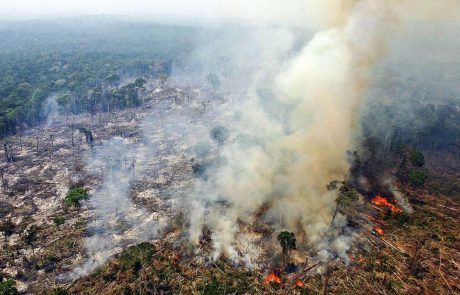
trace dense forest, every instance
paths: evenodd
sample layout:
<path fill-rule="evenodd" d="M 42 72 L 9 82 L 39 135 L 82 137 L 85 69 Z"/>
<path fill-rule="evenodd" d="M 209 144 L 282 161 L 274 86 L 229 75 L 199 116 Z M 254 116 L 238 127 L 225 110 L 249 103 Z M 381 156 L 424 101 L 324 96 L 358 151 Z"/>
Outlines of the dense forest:
<path fill-rule="evenodd" d="M 35 126 L 44 120 L 47 115 L 45 100 L 52 96 L 62 110 L 74 113 L 89 111 L 106 111 L 112 108 L 121 108 L 138 105 L 137 91 L 143 84 L 141 80 L 125 85 L 125 79 L 135 77 L 156 78 L 160 75 L 170 75 L 173 63 L 182 63 L 191 49 L 193 28 L 159 25 L 148 23 L 128 23 L 88 18 L 74 20 L 36 21 L 2 23 L 0 31 L 0 137 L 10 135 L 27 126 Z M 106 91 L 116 87 L 116 91 Z"/>

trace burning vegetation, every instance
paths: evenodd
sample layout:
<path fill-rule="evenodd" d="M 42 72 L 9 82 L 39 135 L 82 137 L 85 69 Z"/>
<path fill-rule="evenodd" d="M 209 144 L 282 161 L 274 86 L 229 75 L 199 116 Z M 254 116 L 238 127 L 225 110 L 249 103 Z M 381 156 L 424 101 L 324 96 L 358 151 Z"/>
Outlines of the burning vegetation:
<path fill-rule="evenodd" d="M 377 225 L 373 227 L 374 232 L 381 236 L 383 236 L 385 234 L 384 230 L 379 226 Z"/>
<path fill-rule="evenodd" d="M 272 283 L 281 285 L 282 283 L 282 281 L 280 277 L 278 276 L 276 271 L 273 271 L 269 273 L 264 280 L 265 285 L 266 284 L 268 284 Z"/>
<path fill-rule="evenodd" d="M 387 198 L 382 196 L 379 194 L 377 195 L 371 199 L 371 203 L 379 206 L 383 206 L 388 208 L 394 213 L 401 213 L 404 211 L 398 207 L 387 199 Z"/>

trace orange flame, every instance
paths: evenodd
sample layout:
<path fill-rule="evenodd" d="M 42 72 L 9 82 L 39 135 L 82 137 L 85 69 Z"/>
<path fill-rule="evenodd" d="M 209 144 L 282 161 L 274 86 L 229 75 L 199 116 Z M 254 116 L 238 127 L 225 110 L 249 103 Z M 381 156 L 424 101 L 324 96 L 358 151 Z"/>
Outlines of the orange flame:
<path fill-rule="evenodd" d="M 296 279 L 295 286 L 298 287 L 304 287 L 305 285 L 299 278 L 297 281 Z"/>
<path fill-rule="evenodd" d="M 275 271 L 273 271 L 269 274 L 268 274 L 264 281 L 265 284 L 274 283 L 281 284 L 282 282 L 281 278 L 276 275 Z"/>
<path fill-rule="evenodd" d="M 384 230 L 378 226 L 374 226 L 373 230 L 379 235 L 381 236 L 384 235 Z"/>
<path fill-rule="evenodd" d="M 363 263 L 365 260 L 362 255 L 360 255 L 356 257 L 350 256 L 349 257 L 350 261 L 353 262 L 357 261 L 361 263 Z"/>
<path fill-rule="evenodd" d="M 389 208 L 390 208 L 391 211 L 395 213 L 402 213 L 403 211 L 395 205 L 387 200 L 388 199 L 378 194 L 371 200 L 372 203 L 381 206 L 385 206 Z"/>

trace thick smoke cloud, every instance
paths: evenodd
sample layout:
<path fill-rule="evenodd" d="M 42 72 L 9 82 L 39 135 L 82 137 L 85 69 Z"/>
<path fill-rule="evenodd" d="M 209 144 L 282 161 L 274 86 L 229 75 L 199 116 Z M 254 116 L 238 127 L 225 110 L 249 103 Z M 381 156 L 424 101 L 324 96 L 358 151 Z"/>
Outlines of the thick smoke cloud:
<path fill-rule="evenodd" d="M 384 55 L 389 41 L 410 21 L 457 19 L 458 7 L 454 1 L 446 0 L 415 5 L 413 1 L 343 0 L 313 0 L 303 2 L 306 6 L 300 17 L 280 14 L 283 9 L 280 3 L 262 4 L 264 15 L 252 14 L 250 9 L 242 9 L 244 16 L 229 8 L 231 17 L 299 25 L 314 31 L 314 36 L 299 49 L 298 41 L 310 38 L 310 32 L 296 32 L 283 26 L 259 28 L 243 36 L 240 43 L 220 42 L 224 35 L 210 41 L 211 47 L 200 46 L 192 58 L 204 62 L 204 72 L 216 72 L 223 77 L 224 88 L 242 84 L 233 76 L 245 81 L 243 90 L 234 91 L 239 99 L 232 100 L 209 119 L 230 129 L 230 138 L 218 149 L 219 155 L 209 166 L 206 176 L 197 180 L 191 193 L 177 195 L 171 206 L 185 211 L 188 222 L 188 240 L 198 246 L 204 227 L 210 230 L 213 248 L 212 260 L 224 255 L 235 261 L 255 266 L 258 253 L 253 241 L 241 228 L 254 222 L 254 217 L 262 207 L 267 208 L 262 220 L 277 231 L 286 229 L 301 234 L 305 233 L 308 240 L 316 249 L 318 260 L 338 256 L 345 257 L 354 235 L 346 229 L 346 218 L 339 214 L 331 228 L 331 222 L 335 206 L 336 193 L 327 190 L 326 185 L 332 180 L 345 180 L 350 169 L 346 151 L 357 149 L 361 141 L 360 113 L 365 105 L 374 67 Z M 167 222 L 157 220 L 144 210 L 136 207 L 129 198 L 130 183 L 145 176 L 146 170 L 136 168 L 135 174 L 129 163 L 146 163 L 157 155 L 158 136 L 153 131 L 162 115 L 168 123 L 166 138 L 181 132 L 181 140 L 195 146 L 196 160 L 207 160 L 205 151 L 210 151 L 206 130 L 178 125 L 179 119 L 166 112 L 148 117 L 144 120 L 143 144 L 126 142 L 122 139 L 113 139 L 97 149 L 89 160 L 94 171 L 104 166 L 104 181 L 99 190 L 94 193 L 93 205 L 102 216 L 91 225 L 96 233 L 87 242 L 88 253 L 91 259 L 75 272 L 79 275 L 87 273 L 105 261 L 110 254 L 115 252 L 126 243 L 113 237 L 130 236 L 131 242 L 152 239 Z M 224 68 L 209 56 L 226 50 L 231 57 Z M 109 227 L 113 219 L 128 225 L 126 231 L 116 234 L 117 226 Z M 172 80 L 180 80 L 188 73 L 181 69 Z M 238 248 L 238 244 L 248 245 L 244 254 Z M 170 143 L 172 148 L 178 144 Z"/>
<path fill-rule="evenodd" d="M 311 12 L 315 11 L 315 18 L 309 19 L 309 27 L 320 29 L 302 51 L 289 62 L 280 64 L 284 69 L 272 80 L 269 97 L 261 95 L 255 91 L 260 82 L 269 82 L 273 75 L 256 75 L 255 88 L 250 88 L 247 99 L 237 111 L 240 120 L 231 127 L 235 138 L 223 148 L 222 155 L 223 160 L 210 174 L 210 178 L 197 184 L 197 190 L 190 205 L 190 240 L 197 245 L 204 225 L 211 230 L 214 249 L 213 259 L 223 254 L 237 261 L 241 259 L 235 246 L 240 235 L 239 224 L 250 223 L 255 213 L 264 205 L 269 205 L 272 219 L 274 229 L 286 229 L 300 233 L 305 232 L 309 241 L 318 247 L 318 254 L 322 259 L 346 253 L 349 237 L 335 236 L 331 223 L 336 195 L 326 190 L 326 184 L 333 179 L 345 180 L 350 166 L 346 158 L 346 152 L 356 148 L 360 139 L 359 117 L 370 82 L 373 67 L 384 54 L 388 42 L 406 21 L 445 17 L 449 19 L 455 16 L 455 3 L 448 1 L 438 3 L 439 7 L 430 5 L 431 9 L 417 9 L 411 1 L 397 1 L 351 0 L 342 2 L 334 1 L 311 1 Z M 278 113 L 274 114 L 268 105 L 275 105 Z M 342 224 L 335 222 L 335 227 L 346 226 L 344 218 Z M 415 10 L 405 10 L 412 5 Z"/>

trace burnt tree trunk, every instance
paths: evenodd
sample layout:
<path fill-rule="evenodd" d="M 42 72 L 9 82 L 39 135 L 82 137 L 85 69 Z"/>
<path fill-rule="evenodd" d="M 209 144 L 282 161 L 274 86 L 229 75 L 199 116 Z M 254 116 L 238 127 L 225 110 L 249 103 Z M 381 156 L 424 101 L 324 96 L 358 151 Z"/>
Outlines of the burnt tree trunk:
<path fill-rule="evenodd" d="M 9 161 L 9 153 L 8 148 L 6 143 L 3 144 L 4 148 L 5 158 L 6 163 L 10 162 Z"/>
<path fill-rule="evenodd" d="M 339 205 L 337 202 L 336 206 L 333 216 L 331 223 L 331 227 L 333 225 L 337 214 L 339 210 Z"/>

